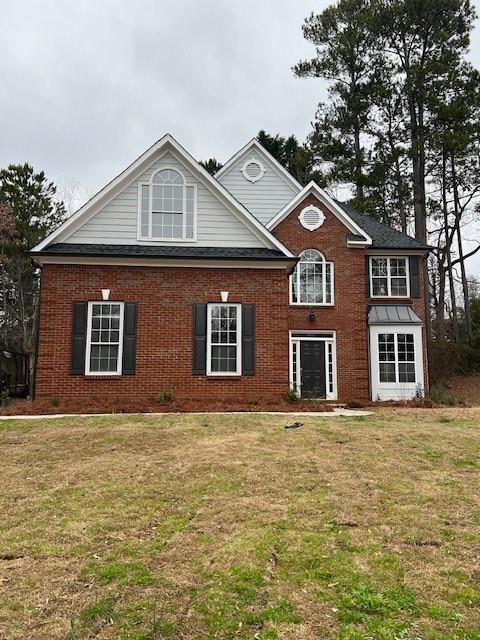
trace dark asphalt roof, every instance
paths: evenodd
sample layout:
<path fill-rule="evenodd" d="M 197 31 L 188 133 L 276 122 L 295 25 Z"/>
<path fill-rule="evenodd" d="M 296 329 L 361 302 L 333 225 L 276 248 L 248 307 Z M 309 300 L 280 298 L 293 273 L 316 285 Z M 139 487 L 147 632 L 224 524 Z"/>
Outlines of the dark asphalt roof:
<path fill-rule="evenodd" d="M 189 259 L 259 260 L 269 260 L 296 261 L 296 258 L 289 258 L 280 251 L 274 249 L 250 247 L 209 247 L 187 246 L 162 246 L 128 245 L 92 244 L 72 243 L 56 243 L 47 246 L 43 251 L 31 253 L 34 255 L 52 255 L 73 256 L 77 255 L 95 257 L 113 256 L 123 257 L 161 258 L 176 259 L 180 258 Z"/>
<path fill-rule="evenodd" d="M 371 248 L 388 249 L 411 249 L 428 250 L 432 248 L 427 245 L 422 243 L 408 235 L 378 221 L 371 217 L 352 208 L 345 203 L 338 201 L 337 202 L 352 220 L 372 238 L 372 243 Z"/>

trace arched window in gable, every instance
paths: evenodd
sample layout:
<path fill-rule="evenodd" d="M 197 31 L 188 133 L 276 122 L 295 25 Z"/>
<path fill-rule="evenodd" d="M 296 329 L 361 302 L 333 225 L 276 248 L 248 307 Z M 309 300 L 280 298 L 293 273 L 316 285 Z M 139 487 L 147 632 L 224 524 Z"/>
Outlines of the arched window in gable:
<path fill-rule="evenodd" d="M 165 168 L 154 173 L 149 183 L 141 183 L 140 188 L 140 238 L 155 240 L 175 240 L 186 241 L 194 239 L 196 199 L 196 192 L 195 185 L 188 185 L 180 172 L 171 168 Z"/>
<path fill-rule="evenodd" d="M 308 305 L 329 305 L 333 304 L 333 263 L 326 261 L 322 253 L 315 249 L 307 249 L 300 254 L 299 260 L 291 276 L 291 304 Z"/>

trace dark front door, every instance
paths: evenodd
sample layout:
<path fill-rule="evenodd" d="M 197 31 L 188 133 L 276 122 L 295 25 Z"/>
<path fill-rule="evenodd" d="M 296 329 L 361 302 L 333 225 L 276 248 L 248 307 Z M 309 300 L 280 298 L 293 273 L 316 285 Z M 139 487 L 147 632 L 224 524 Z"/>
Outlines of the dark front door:
<path fill-rule="evenodd" d="M 326 382 L 325 359 L 325 341 L 314 341 L 308 340 L 300 342 L 301 362 L 301 396 L 307 398 L 315 398 L 326 399 Z"/>

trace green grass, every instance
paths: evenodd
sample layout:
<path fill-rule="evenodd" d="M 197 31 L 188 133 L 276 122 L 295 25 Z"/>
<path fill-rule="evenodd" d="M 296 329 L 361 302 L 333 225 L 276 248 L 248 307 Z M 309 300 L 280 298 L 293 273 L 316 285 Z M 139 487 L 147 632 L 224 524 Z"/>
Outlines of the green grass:
<path fill-rule="evenodd" d="M 162 638 L 189 638 L 197 640 L 307 639 L 344 640 L 480 640 L 480 573 L 478 569 L 478 546 L 480 542 L 479 456 L 480 448 L 480 410 L 443 410 L 435 411 L 386 410 L 364 418 L 305 418 L 303 428 L 293 432 L 284 431 L 285 418 L 277 416 L 151 416 L 48 420 L 38 423 L 15 421 L 0 424 L 0 452 L 7 452 L 0 469 L 2 523 L 0 539 L 0 637 L 27 640 L 40 638 L 78 640 L 158 640 Z"/>

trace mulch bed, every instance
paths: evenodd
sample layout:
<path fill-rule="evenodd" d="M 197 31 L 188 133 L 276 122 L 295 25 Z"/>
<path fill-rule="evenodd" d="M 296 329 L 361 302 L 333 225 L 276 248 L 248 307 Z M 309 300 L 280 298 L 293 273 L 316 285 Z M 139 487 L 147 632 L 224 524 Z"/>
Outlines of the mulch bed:
<path fill-rule="evenodd" d="M 325 401 L 308 400 L 293 402 L 288 402 L 284 400 L 260 400 L 247 403 L 237 403 L 219 400 L 215 401 L 197 401 L 193 400 L 161 402 L 155 400 L 135 401 L 119 401 L 115 402 L 93 397 L 87 405 L 84 401 L 59 401 L 57 405 L 53 405 L 51 400 L 13 400 L 6 406 L 0 408 L 0 415 L 86 414 L 107 413 L 147 413 L 170 412 L 221 412 L 226 411 L 259 412 L 263 411 L 308 412 L 333 412 L 333 406 Z"/>

